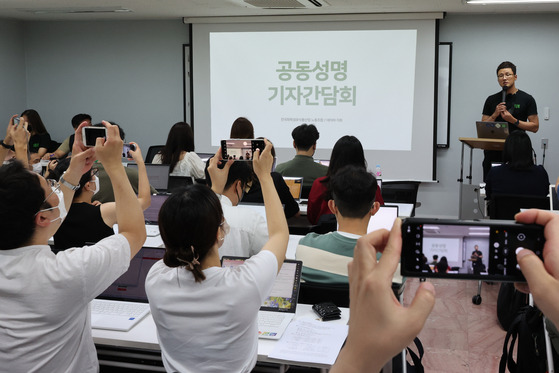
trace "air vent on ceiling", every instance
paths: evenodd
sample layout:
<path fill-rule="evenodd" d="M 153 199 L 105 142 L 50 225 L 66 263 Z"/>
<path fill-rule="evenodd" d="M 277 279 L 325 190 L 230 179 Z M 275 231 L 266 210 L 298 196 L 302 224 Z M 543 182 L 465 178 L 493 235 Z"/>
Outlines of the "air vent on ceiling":
<path fill-rule="evenodd" d="M 244 0 L 245 3 L 253 7 L 259 8 L 278 9 L 289 9 L 318 8 L 329 5 L 326 1 L 322 0 Z"/>
<path fill-rule="evenodd" d="M 62 8 L 24 9 L 19 9 L 19 11 L 36 14 L 79 14 L 116 13 L 133 12 L 129 9 L 114 6 L 112 7 L 82 7 Z"/>

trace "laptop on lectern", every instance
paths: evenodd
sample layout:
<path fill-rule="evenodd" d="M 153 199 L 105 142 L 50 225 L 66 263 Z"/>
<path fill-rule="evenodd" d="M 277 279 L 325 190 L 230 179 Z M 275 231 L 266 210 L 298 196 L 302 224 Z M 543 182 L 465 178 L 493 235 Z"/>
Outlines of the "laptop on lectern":
<path fill-rule="evenodd" d="M 476 121 L 477 136 L 478 138 L 493 139 L 506 139 L 509 134 L 509 124 L 506 122 L 490 122 Z"/>

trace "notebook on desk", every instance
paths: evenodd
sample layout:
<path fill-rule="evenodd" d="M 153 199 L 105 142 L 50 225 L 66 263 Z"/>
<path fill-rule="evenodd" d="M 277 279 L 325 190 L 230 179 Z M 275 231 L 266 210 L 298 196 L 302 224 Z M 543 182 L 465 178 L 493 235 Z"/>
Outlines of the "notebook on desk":
<path fill-rule="evenodd" d="M 509 128 L 507 122 L 490 122 L 476 121 L 477 138 L 494 139 L 506 139 L 509 134 Z"/>
<path fill-rule="evenodd" d="M 260 308 L 258 315 L 259 338 L 268 339 L 280 339 L 288 325 L 293 319 L 295 315 L 300 286 L 302 267 L 302 261 L 292 260 L 286 259 L 283 264 L 277 276 L 270 294 L 264 301 Z M 248 258 L 225 256 L 222 259 L 222 267 L 235 267 L 241 265 Z"/>
<path fill-rule="evenodd" d="M 149 313 L 149 306 L 147 296 L 145 290 L 145 279 L 150 269 L 154 263 L 163 258 L 165 248 L 155 248 L 143 247 L 134 257 L 131 261 L 128 270 L 122 275 L 101 294 L 91 302 L 91 327 L 97 329 L 104 329 L 122 331 L 128 331 Z"/>

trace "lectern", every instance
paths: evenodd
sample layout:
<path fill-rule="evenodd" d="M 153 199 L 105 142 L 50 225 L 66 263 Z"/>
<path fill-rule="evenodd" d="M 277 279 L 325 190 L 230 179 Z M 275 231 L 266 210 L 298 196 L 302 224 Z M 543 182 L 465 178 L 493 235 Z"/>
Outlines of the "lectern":
<path fill-rule="evenodd" d="M 479 186 L 475 185 L 472 185 L 472 169 L 473 149 L 503 151 L 505 140 L 501 139 L 473 138 L 468 138 L 462 137 L 458 139 L 462 144 L 461 154 L 460 175 L 458 181 L 460 184 L 460 198 L 459 219 L 473 219 L 484 218 L 484 202 L 479 200 Z M 468 146 L 470 151 L 469 158 L 469 172 L 466 178 L 470 180 L 468 183 L 464 183 L 463 174 L 464 176 L 464 152 L 466 144 Z"/>

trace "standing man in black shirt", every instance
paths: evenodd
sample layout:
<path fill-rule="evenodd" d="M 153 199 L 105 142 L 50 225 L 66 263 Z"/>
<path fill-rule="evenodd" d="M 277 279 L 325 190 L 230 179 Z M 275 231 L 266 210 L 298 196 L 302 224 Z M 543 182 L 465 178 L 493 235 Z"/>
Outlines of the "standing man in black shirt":
<path fill-rule="evenodd" d="M 515 83 L 517 79 L 516 71 L 516 67 L 512 62 L 506 61 L 500 64 L 497 68 L 498 83 L 503 90 L 490 96 L 486 100 L 483 108 L 482 117 L 482 121 L 497 122 L 509 122 L 509 132 L 519 130 L 537 132 L 539 128 L 539 122 L 536 103 L 533 97 L 527 93 L 516 88 Z M 485 151 L 485 157 L 483 163 L 483 178 L 485 182 L 487 174 L 491 168 L 491 162 L 502 162 L 502 152 L 498 151 Z M 502 99 L 503 91 L 506 91 L 506 97 L 504 103 Z"/>

